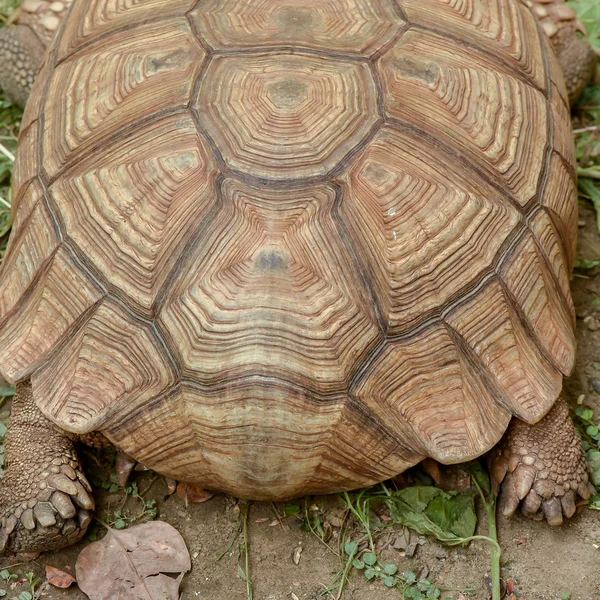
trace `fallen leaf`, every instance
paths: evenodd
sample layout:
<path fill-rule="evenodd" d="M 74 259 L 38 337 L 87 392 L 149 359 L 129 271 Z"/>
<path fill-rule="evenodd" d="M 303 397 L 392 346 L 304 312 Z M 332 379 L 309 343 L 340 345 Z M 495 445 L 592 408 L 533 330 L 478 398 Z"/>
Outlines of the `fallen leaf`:
<path fill-rule="evenodd" d="M 446 543 L 451 543 L 455 540 L 467 538 L 474 534 L 477 520 L 472 496 L 451 492 L 445 492 L 438 488 L 430 486 L 416 486 L 392 492 L 386 500 L 393 522 L 404 525 L 424 535 L 432 535 Z"/>
<path fill-rule="evenodd" d="M 299 565 L 301 555 L 303 550 L 302 546 L 299 546 L 294 549 L 292 556 L 292 559 L 295 565 Z"/>
<path fill-rule="evenodd" d="M 109 528 L 104 538 L 87 546 L 79 555 L 76 565 L 76 576 L 80 589 L 92 600 L 112 600 L 116 598 L 120 600 L 179 600 L 179 587 L 184 574 L 191 569 L 190 556 L 184 541 L 176 529 L 166 523 L 157 521 L 138 525 L 121 531 Z M 180 573 L 176 580 L 165 573 Z"/>
<path fill-rule="evenodd" d="M 527 543 L 528 540 L 527 537 L 523 537 L 521 538 L 515 539 L 513 540 L 516 546 L 517 545 L 521 545 Z"/>
<path fill-rule="evenodd" d="M 75 578 L 72 575 L 50 565 L 45 565 L 45 572 L 47 581 L 53 586 L 58 588 L 65 589 L 69 587 L 76 582 Z"/>
<path fill-rule="evenodd" d="M 177 494 L 181 497 L 188 503 L 202 503 L 211 499 L 215 495 L 205 490 L 185 483 L 178 483 L 176 490 Z"/>

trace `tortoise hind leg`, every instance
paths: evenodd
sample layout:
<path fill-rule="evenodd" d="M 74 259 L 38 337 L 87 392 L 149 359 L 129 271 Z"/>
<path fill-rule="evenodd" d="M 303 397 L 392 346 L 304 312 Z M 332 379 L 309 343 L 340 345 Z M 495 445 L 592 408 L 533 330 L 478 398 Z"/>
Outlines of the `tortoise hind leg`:
<path fill-rule="evenodd" d="M 90 486 L 82 472 L 72 441 L 67 434 L 45 418 L 34 402 L 31 385 L 27 383 L 19 384 L 13 402 L 11 419 L 5 441 L 5 473 L 0 485 L 0 552 L 7 550 L 13 552 L 39 552 L 58 548 L 72 544 L 84 534 L 91 519 L 89 511 L 94 507 Z"/>
<path fill-rule="evenodd" d="M 580 438 L 570 418 L 567 403 L 560 397 L 547 415 L 538 423 L 531 425 L 514 418 L 501 442 L 492 452 L 491 467 L 493 483 L 502 486 L 500 506 L 504 516 L 512 516 L 520 503 L 523 514 L 532 516 L 546 517 L 550 525 L 561 525 L 564 516 L 569 518 L 575 513 L 577 496 L 587 500 L 595 490 L 589 480 L 589 472 Z"/>

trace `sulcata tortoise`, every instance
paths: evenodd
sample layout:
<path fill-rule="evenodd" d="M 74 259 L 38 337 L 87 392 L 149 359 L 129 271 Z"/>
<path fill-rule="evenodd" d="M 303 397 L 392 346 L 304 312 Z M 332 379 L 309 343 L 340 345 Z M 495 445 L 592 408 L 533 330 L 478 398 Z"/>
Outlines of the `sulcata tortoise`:
<path fill-rule="evenodd" d="M 49 49 L 25 111 L 13 181 L 14 228 L 0 277 L 0 372 L 18 385 L 6 445 L 6 470 L 0 493 L 0 547 L 12 551 L 39 551 L 72 543 L 84 533 L 94 503 L 73 444 L 104 438 L 132 458 L 169 477 L 244 498 L 271 500 L 364 487 L 398 474 L 428 456 L 446 464 L 465 461 L 489 451 L 509 429 L 493 456 L 492 476 L 503 488 L 503 513 L 543 514 L 552 525 L 574 514 L 577 497 L 589 498 L 591 488 L 580 442 L 559 393 L 575 359 L 574 314 L 567 277 L 573 264 L 577 223 L 576 185 L 568 98 L 559 63 L 528 3 L 513 0 L 162 0 L 75 0 Z M 569 52 L 584 60 L 576 41 L 574 20 L 565 17 Z M 14 52 L 24 52 L 23 23 L 7 31 Z M 577 63 L 568 78 L 579 90 L 585 69 Z M 560 5 L 544 1 L 533 8 L 544 18 Z"/>

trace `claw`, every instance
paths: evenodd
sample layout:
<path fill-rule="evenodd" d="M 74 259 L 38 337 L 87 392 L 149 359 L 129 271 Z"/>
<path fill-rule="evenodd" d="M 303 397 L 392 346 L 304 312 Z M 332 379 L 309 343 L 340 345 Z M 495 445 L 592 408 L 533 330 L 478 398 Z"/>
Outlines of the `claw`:
<path fill-rule="evenodd" d="M 33 509 L 35 517 L 40 524 L 44 527 L 49 527 L 56 524 L 56 520 L 52 506 L 49 502 L 39 502 Z"/>
<path fill-rule="evenodd" d="M 8 544 L 9 536 L 5 528 L 1 528 L 0 531 L 0 554 L 4 552 L 5 551 Z"/>
<path fill-rule="evenodd" d="M 137 463 L 138 462 L 132 459 L 127 455 L 123 452 L 118 452 L 117 456 L 116 465 L 119 485 L 122 487 L 125 487 L 129 478 Z"/>
<path fill-rule="evenodd" d="M 576 511 L 575 499 L 575 495 L 573 491 L 569 489 L 561 499 L 561 502 L 564 514 L 568 518 L 572 517 Z"/>
<path fill-rule="evenodd" d="M 52 487 L 65 493 L 73 496 L 77 494 L 78 491 L 76 486 L 76 482 L 71 481 L 66 475 L 58 474 L 60 475 L 50 475 L 47 479 L 47 483 Z"/>
<path fill-rule="evenodd" d="M 586 484 L 582 483 L 581 482 L 578 486 L 577 491 L 580 497 L 585 500 L 588 500 L 591 496 L 592 495 L 589 490 Z"/>
<path fill-rule="evenodd" d="M 88 493 L 92 493 L 92 488 L 87 480 L 83 474 L 78 471 L 77 470 L 76 475 L 78 480 L 84 488 Z"/>
<path fill-rule="evenodd" d="M 534 490 L 543 498 L 547 499 L 551 497 L 554 493 L 554 484 L 551 480 L 545 479 L 538 479 L 533 485 Z"/>
<path fill-rule="evenodd" d="M 499 456 L 492 460 L 492 468 L 491 470 L 492 478 L 497 484 L 501 483 L 504 479 L 508 471 L 508 460 L 503 456 Z"/>
<path fill-rule="evenodd" d="M 78 524 L 81 530 L 86 530 L 90 523 L 92 518 L 90 513 L 87 510 L 83 509 L 77 513 L 77 518 Z"/>
<path fill-rule="evenodd" d="M 14 530 L 17 524 L 18 520 L 16 516 L 14 515 L 10 515 L 6 520 L 6 522 L 4 528 L 5 529 L 7 534 L 10 535 Z"/>
<path fill-rule="evenodd" d="M 90 497 L 88 493 L 84 488 L 82 484 L 78 481 L 73 484 L 76 486 L 76 493 L 72 495 L 74 501 L 82 508 L 89 510 L 93 510 L 95 505 L 94 500 Z"/>
<path fill-rule="evenodd" d="M 68 495 L 60 491 L 56 491 L 51 498 L 51 502 L 58 512 L 64 519 L 68 519 L 74 517 L 76 514 L 76 510 Z"/>
<path fill-rule="evenodd" d="M 534 467 L 521 464 L 515 471 L 513 474 L 515 490 L 520 501 L 521 500 L 526 497 L 529 492 L 530 491 L 536 476 L 536 471 Z"/>
<path fill-rule="evenodd" d="M 506 477 L 502 486 L 502 494 L 501 498 L 502 512 L 503 516 L 512 516 L 514 513 L 519 503 L 519 499 L 516 491 L 512 474 L 508 474 Z"/>
<path fill-rule="evenodd" d="M 532 515 L 538 512 L 541 505 L 542 499 L 534 490 L 531 490 L 523 500 L 522 509 L 523 514 L 528 515 Z"/>
<path fill-rule="evenodd" d="M 563 518 L 561 501 L 558 498 L 554 497 L 547 500 L 545 500 L 542 505 L 543 506 L 543 510 L 549 525 L 554 526 L 560 526 L 563 522 Z"/>
<path fill-rule="evenodd" d="M 77 527 L 74 521 L 70 520 L 63 526 L 62 530 L 62 534 L 66 536 L 68 535 L 77 529 Z"/>
<path fill-rule="evenodd" d="M 33 509 L 29 508 L 23 512 L 20 519 L 22 524 L 24 528 L 28 530 L 32 530 L 36 527 L 34 518 Z"/>

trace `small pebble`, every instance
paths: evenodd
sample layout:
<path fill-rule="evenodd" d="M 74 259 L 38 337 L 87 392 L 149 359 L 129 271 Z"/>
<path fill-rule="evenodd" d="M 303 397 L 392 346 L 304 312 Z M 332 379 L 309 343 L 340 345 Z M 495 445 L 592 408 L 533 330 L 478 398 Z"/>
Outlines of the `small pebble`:
<path fill-rule="evenodd" d="M 594 331 L 598 330 L 599 326 L 598 321 L 591 315 L 584 318 L 583 321 L 586 325 L 589 330 Z"/>
<path fill-rule="evenodd" d="M 600 393 L 600 379 L 596 377 L 592 377 L 588 379 L 590 387 L 595 391 L 593 392 Z"/>

